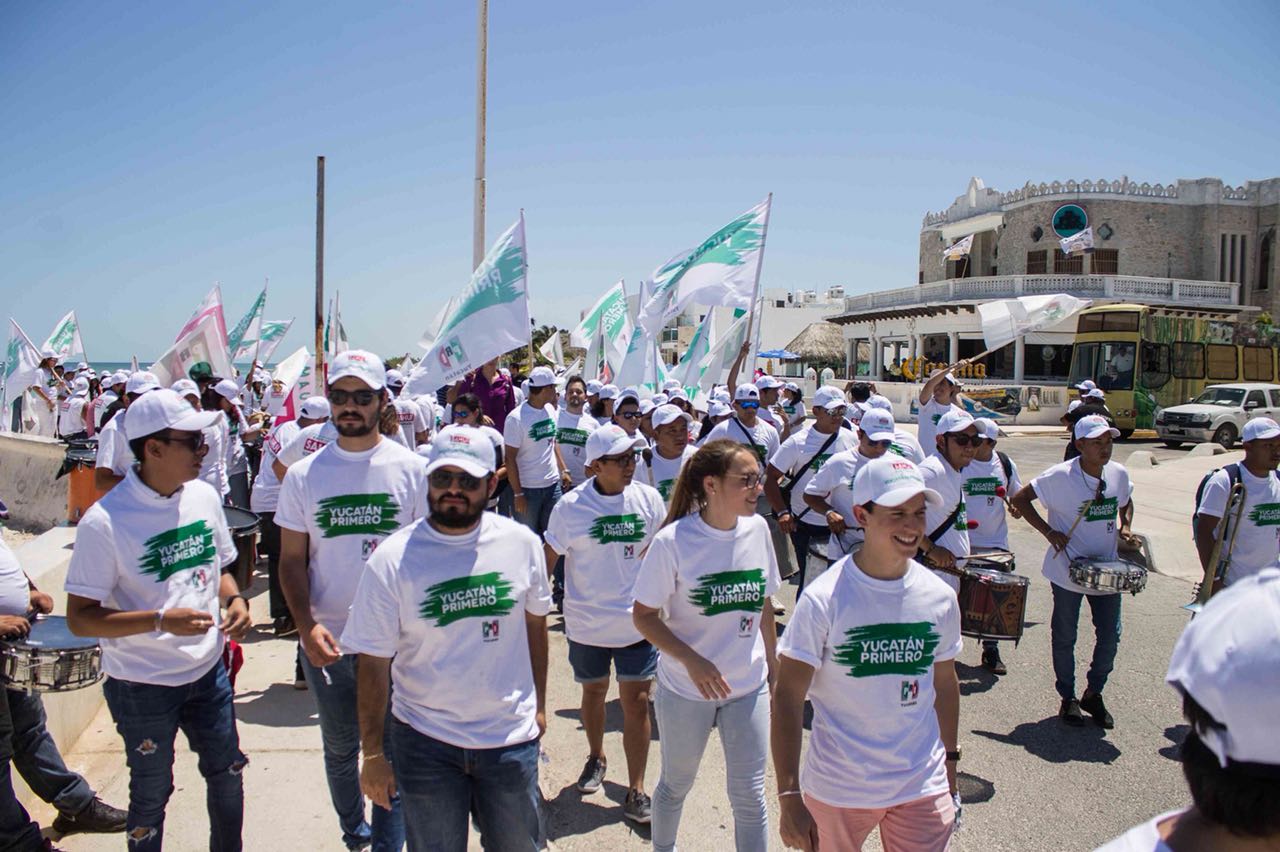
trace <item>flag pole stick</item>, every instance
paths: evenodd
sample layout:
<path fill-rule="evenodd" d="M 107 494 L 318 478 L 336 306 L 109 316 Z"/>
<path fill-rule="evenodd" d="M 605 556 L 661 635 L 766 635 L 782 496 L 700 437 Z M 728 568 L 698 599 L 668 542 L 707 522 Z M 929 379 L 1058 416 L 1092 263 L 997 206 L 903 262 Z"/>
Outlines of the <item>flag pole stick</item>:
<path fill-rule="evenodd" d="M 478 23 L 475 164 L 473 215 L 473 271 L 480 265 L 484 257 L 485 229 L 485 195 L 486 191 L 485 168 L 487 73 L 487 18 L 488 0 L 477 0 Z"/>
<path fill-rule="evenodd" d="M 269 282 L 269 278 L 264 278 L 264 296 L 262 308 L 262 316 L 259 317 L 259 328 L 253 356 L 250 367 L 249 381 L 252 381 L 254 368 L 256 368 L 261 346 L 263 317 L 265 316 L 265 295 Z"/>
<path fill-rule="evenodd" d="M 753 289 L 753 295 L 745 340 L 752 340 L 753 325 L 756 319 L 756 310 L 760 297 L 759 293 L 763 260 L 767 239 L 767 233 L 771 211 L 772 191 L 767 195 L 766 213 L 762 228 L 760 254 L 757 260 L 757 267 Z M 754 371 L 759 345 L 759 328 L 757 331 L 751 365 L 751 375 L 754 376 Z"/>
<path fill-rule="evenodd" d="M 317 156 L 316 208 L 316 261 L 315 284 L 315 376 L 313 381 L 323 388 L 324 363 L 323 340 L 324 311 L 323 282 L 324 248 L 324 178 L 325 156 Z"/>

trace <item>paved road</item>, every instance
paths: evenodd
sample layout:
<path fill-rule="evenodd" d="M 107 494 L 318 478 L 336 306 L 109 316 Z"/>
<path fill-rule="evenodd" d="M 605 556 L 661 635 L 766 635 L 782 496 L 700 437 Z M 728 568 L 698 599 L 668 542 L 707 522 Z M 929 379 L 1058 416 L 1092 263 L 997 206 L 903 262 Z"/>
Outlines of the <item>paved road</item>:
<path fill-rule="evenodd" d="M 968 638 L 962 655 L 961 778 L 966 820 L 955 847 L 960 850 L 1087 850 L 1161 811 L 1183 804 L 1187 797 L 1176 758 L 1176 746 L 1185 731 L 1174 694 L 1162 683 L 1172 645 L 1188 619 L 1179 606 L 1191 597 L 1188 583 L 1156 574 L 1142 595 L 1124 599 L 1123 638 L 1106 698 L 1117 721 L 1116 730 L 1066 728 L 1058 720 L 1049 649 L 1050 590 L 1038 571 L 1045 542 L 1024 524 L 1012 522 L 1012 543 L 1022 573 L 1032 579 L 1024 639 L 1004 652 L 1011 673 L 998 680 L 977 666 L 980 648 Z M 292 644 L 262 633 L 246 647 L 247 663 L 238 685 L 237 709 L 243 746 L 252 761 L 246 772 L 246 849 L 342 849 L 325 787 L 313 702 L 307 693 L 292 690 Z M 585 741 L 577 723 L 578 690 L 572 680 L 562 631 L 552 632 L 550 712 L 542 786 L 549 803 L 547 825 L 553 848 L 566 850 L 647 849 L 648 830 L 632 830 L 621 818 L 625 771 L 616 698 L 609 704 L 607 747 L 611 770 L 603 792 L 582 798 L 572 787 L 585 757 Z M 732 849 L 732 820 L 724 790 L 724 763 L 718 743 L 708 746 L 698 783 L 686 803 L 680 840 L 685 850 Z M 104 710 L 68 758 L 114 803 L 125 802 L 127 785 L 118 738 Z M 191 754 L 178 754 L 178 778 L 167 825 L 167 848 L 181 850 L 208 848 L 203 788 Z M 1064 441 L 1057 436 L 1010 437 L 1002 442 L 1028 479 L 1060 459 Z M 72 837 L 60 843 L 68 850 L 119 849 L 120 837 Z M 1087 615 L 1082 615 L 1079 683 L 1093 641 Z M 265 578 L 259 577 L 252 604 L 255 617 L 266 624 Z M 772 848 L 778 848 L 773 772 L 769 772 Z M 661 761 L 655 741 L 648 772 L 650 790 L 657 780 Z M 1118 446 L 1117 459 L 1150 444 L 1132 441 Z M 46 826 L 53 815 L 46 810 L 37 814 Z M 790 604 L 795 590 L 787 586 L 782 597 Z M 1156 449 L 1172 458 L 1186 452 Z"/>

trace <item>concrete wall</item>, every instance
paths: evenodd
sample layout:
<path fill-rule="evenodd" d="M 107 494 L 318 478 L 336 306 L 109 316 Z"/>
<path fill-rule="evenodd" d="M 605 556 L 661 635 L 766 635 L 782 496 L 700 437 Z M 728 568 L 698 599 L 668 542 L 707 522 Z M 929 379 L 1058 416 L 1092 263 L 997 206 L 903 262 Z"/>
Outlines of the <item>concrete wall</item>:
<path fill-rule="evenodd" d="M 65 457 L 65 445 L 53 439 L 9 433 L 0 434 L 0 497 L 9 507 L 12 527 L 41 531 L 65 522 L 67 513 L 67 478 L 54 479 Z"/>

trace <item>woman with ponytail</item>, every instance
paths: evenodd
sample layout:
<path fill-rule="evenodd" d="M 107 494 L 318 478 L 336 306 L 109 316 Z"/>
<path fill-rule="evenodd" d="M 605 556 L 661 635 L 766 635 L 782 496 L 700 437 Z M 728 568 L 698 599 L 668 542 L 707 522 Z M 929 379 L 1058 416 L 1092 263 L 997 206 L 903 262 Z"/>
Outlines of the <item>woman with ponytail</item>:
<path fill-rule="evenodd" d="M 769 686 L 774 679 L 776 635 L 772 608 L 764 604 L 781 583 L 767 523 L 754 511 L 761 491 L 760 466 L 750 447 L 730 440 L 715 440 L 701 448 L 686 463 L 676 481 L 667 518 L 646 553 L 635 583 L 633 617 L 639 633 L 660 650 L 655 705 L 661 731 L 662 771 L 652 802 L 652 841 L 655 852 L 674 850 L 683 801 L 693 785 L 712 727 L 718 728 L 725 754 L 727 782 L 738 850 L 766 850 L 768 834 L 764 789 L 770 719 Z"/>

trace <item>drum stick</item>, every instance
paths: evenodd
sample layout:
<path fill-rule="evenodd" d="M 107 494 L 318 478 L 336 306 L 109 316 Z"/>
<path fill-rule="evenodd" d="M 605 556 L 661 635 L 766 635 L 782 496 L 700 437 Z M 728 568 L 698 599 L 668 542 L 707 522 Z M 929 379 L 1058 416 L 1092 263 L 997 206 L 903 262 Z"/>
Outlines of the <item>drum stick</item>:
<path fill-rule="evenodd" d="M 1105 479 L 1099 477 L 1099 484 L 1097 492 L 1093 498 L 1085 503 L 1078 515 L 1066 534 L 1066 541 L 1061 549 L 1055 548 L 1055 552 L 1059 553 L 1065 552 L 1066 546 L 1072 536 L 1074 531 L 1096 501 L 1101 498 L 1105 485 Z"/>

